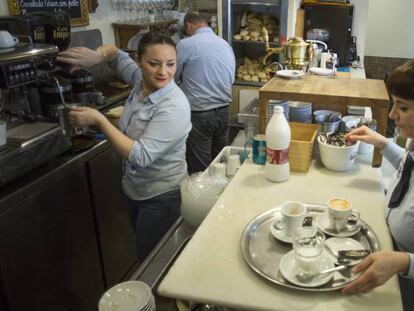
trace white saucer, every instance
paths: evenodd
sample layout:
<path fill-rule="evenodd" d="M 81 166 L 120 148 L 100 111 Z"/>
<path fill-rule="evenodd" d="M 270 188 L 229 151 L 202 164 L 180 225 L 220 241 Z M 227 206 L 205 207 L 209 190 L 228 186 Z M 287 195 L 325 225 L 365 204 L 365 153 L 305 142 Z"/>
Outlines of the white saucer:
<path fill-rule="evenodd" d="M 286 280 L 296 285 L 304 287 L 316 287 L 321 286 L 328 282 L 332 279 L 334 273 L 326 274 L 314 277 L 312 281 L 304 283 L 299 281 L 296 277 L 297 270 L 296 267 L 296 262 L 294 256 L 294 252 L 293 250 L 288 253 L 282 257 L 279 268 L 282 275 Z M 334 262 L 330 256 L 323 252 L 320 259 L 320 271 L 334 267 Z"/>
<path fill-rule="evenodd" d="M 279 230 L 274 227 L 272 222 L 270 227 L 270 231 L 273 236 L 274 237 L 279 240 L 283 242 L 292 244 L 293 243 L 292 238 L 292 236 L 286 235 L 285 231 L 283 230 Z M 308 227 L 302 227 L 303 230 L 311 230 L 310 233 L 312 235 L 316 234 L 317 230 L 317 227 L 315 226 L 312 226 Z M 282 219 L 282 215 L 279 211 L 275 221 L 279 221 Z"/>
<path fill-rule="evenodd" d="M 350 238 L 343 238 L 334 237 L 327 239 L 325 242 L 326 246 L 330 248 L 335 255 L 338 256 L 338 251 L 341 250 L 364 250 L 365 248 L 362 244 L 354 239 Z M 349 265 L 355 265 L 361 262 L 363 260 L 361 259 L 351 259 L 351 261 Z M 332 256 L 332 257 L 336 262 L 336 260 L 337 259 Z"/>
<path fill-rule="evenodd" d="M 335 232 L 335 231 L 331 229 L 330 223 L 329 216 L 328 212 L 324 212 L 318 216 L 316 220 L 316 224 L 319 229 L 326 234 L 331 236 L 344 238 L 345 237 L 349 237 L 354 235 L 360 231 L 361 225 L 360 221 L 358 221 L 357 225 L 354 230 L 348 231 Z"/>
<path fill-rule="evenodd" d="M 297 79 L 301 77 L 305 74 L 303 71 L 297 70 L 280 70 L 276 72 L 277 75 L 283 78 L 292 79 Z"/>
<path fill-rule="evenodd" d="M 126 309 L 143 310 L 155 310 L 155 301 L 153 296 L 151 290 L 148 285 L 142 282 L 138 281 L 127 281 L 116 285 L 108 290 L 101 298 L 99 302 L 98 307 L 99 311 L 111 311 L 119 308 L 121 310 Z"/>
<path fill-rule="evenodd" d="M 315 75 L 324 76 L 328 76 L 328 77 L 333 75 L 334 73 L 332 69 L 316 67 L 314 67 L 309 69 L 309 72 Z"/>

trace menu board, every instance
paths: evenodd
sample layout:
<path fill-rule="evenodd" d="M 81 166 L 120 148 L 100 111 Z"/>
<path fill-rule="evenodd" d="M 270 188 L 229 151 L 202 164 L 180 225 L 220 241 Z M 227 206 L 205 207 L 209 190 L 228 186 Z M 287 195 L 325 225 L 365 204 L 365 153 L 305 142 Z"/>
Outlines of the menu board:
<path fill-rule="evenodd" d="M 69 14 L 71 18 L 71 26 L 81 26 L 89 24 L 88 0 L 8 0 L 9 9 L 10 15 L 24 15 L 28 14 L 32 12 L 46 11 L 53 12 L 65 12 Z"/>

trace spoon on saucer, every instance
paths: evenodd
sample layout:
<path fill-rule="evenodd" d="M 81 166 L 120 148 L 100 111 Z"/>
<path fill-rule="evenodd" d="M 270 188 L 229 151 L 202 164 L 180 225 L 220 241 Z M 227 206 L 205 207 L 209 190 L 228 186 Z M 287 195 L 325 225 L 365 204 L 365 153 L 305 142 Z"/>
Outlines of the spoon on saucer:
<path fill-rule="evenodd" d="M 303 283 L 310 283 L 315 277 L 324 276 L 322 275 L 333 273 L 333 272 L 345 270 L 347 267 L 347 265 L 340 265 L 333 268 L 331 268 L 324 270 L 323 271 L 311 274 L 301 273 L 296 274 L 295 276 L 297 280 Z"/>

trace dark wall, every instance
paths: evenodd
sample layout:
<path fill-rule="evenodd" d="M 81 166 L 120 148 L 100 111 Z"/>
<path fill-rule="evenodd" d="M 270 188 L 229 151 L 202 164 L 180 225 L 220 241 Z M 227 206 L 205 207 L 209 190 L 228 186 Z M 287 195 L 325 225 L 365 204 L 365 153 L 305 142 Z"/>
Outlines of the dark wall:
<path fill-rule="evenodd" d="M 365 68 L 366 78 L 373 79 L 384 79 L 386 73 L 393 71 L 397 67 L 411 59 L 401 58 L 386 57 L 368 56 L 364 56 L 364 64 Z"/>

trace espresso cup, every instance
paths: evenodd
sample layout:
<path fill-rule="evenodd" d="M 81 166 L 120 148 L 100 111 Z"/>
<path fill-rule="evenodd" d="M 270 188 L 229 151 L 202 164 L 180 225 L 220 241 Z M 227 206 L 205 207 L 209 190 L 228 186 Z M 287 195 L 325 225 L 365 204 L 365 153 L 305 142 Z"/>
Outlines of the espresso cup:
<path fill-rule="evenodd" d="M 314 274 L 320 272 L 320 260 L 324 246 L 324 241 L 322 237 L 318 235 L 312 235 L 309 230 L 305 230 L 299 229 L 294 233 L 293 238 L 293 248 L 294 252 L 295 264 L 298 273 L 303 274 Z"/>
<path fill-rule="evenodd" d="M 279 230 L 284 230 L 286 235 L 291 236 L 298 230 L 302 227 L 303 221 L 307 211 L 303 203 L 293 201 L 290 201 L 283 203 L 280 210 L 283 217 L 281 220 L 276 222 L 274 226 Z"/>
<path fill-rule="evenodd" d="M 4 30 L 0 30 L 0 48 L 6 48 L 15 46 L 15 44 L 19 42 L 19 40 L 18 38 L 11 35 L 8 31 Z"/>
<path fill-rule="evenodd" d="M 353 230 L 357 225 L 359 218 L 359 212 L 353 208 L 351 203 L 349 200 L 342 198 L 332 198 L 327 202 L 330 223 L 331 227 L 335 232 L 339 232 L 347 228 Z M 354 215 L 356 219 L 356 225 L 352 226 L 348 226 L 348 221 L 350 216 Z"/>

